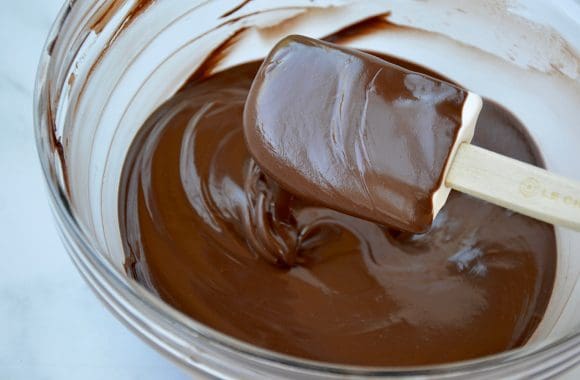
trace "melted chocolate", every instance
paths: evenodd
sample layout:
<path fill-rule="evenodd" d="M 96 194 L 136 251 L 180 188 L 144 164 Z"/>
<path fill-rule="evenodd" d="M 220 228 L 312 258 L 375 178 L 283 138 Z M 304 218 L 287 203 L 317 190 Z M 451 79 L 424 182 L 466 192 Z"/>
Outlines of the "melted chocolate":
<path fill-rule="evenodd" d="M 126 268 L 129 274 L 176 308 L 212 328 L 258 346 L 302 358 L 335 363 L 380 366 L 402 366 L 452 362 L 496 353 L 525 344 L 545 312 L 553 284 L 557 259 L 553 227 L 459 193 L 452 194 L 427 234 L 402 233 L 310 202 L 282 189 L 255 164 L 245 144 L 242 126 L 244 103 L 260 63 L 251 63 L 190 84 L 151 116 L 132 146 L 126 162 L 122 183 L 120 216 L 127 253 Z M 474 141 L 478 145 L 541 166 L 538 154 L 515 118 L 501 107 L 485 101 Z"/>
<path fill-rule="evenodd" d="M 363 52 L 300 36 L 290 36 L 281 41 L 264 61 L 252 85 L 245 108 L 245 134 L 250 152 L 263 170 L 291 193 L 352 215 L 411 232 L 426 232 L 433 221 L 433 195 L 442 186 L 444 171 L 461 126 L 463 105 L 467 96 L 467 91 L 437 79 L 408 70 Z"/>

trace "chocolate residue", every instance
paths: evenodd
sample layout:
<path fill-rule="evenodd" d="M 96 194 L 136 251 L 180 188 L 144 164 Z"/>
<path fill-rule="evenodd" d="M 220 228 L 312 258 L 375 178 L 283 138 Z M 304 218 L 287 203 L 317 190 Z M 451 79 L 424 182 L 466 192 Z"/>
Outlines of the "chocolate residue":
<path fill-rule="evenodd" d="M 244 144 L 242 118 L 246 97 L 260 63 L 239 66 L 190 84 L 151 116 L 135 140 L 125 164 L 120 195 L 120 221 L 127 254 L 126 267 L 129 274 L 179 310 L 216 330 L 261 347 L 302 358 L 335 363 L 378 366 L 426 365 L 474 358 L 521 346 L 528 340 L 545 312 L 554 281 L 556 261 L 556 245 L 553 227 L 459 193 L 453 193 L 427 234 L 401 233 L 312 203 L 283 190 L 256 165 Z M 499 106 L 486 101 L 477 127 L 474 143 L 506 155 L 537 165 L 539 157 L 517 120 Z"/>
<path fill-rule="evenodd" d="M 63 25 L 66 21 L 72 9 L 72 3 L 68 3 L 60 22 L 58 29 L 59 31 L 61 30 Z M 53 54 L 56 43 L 59 37 L 58 33 L 51 42 L 47 44 L 47 52 L 49 56 L 52 56 Z"/>
<path fill-rule="evenodd" d="M 57 35 L 49 44 L 48 42 L 47 49 L 47 54 L 50 56 L 52 56 L 54 49 L 56 43 L 58 39 L 58 37 Z"/>
<path fill-rule="evenodd" d="M 95 13 L 94 20 L 91 24 L 91 29 L 100 34 L 106 26 L 125 2 L 120 0 L 111 2 L 107 7 L 104 7 Z M 123 22 L 123 26 L 119 29 L 125 29 L 129 24 L 146 10 L 150 6 L 157 0 L 136 0 L 136 1 L 131 10 Z"/>
<path fill-rule="evenodd" d="M 100 8 L 94 15 L 94 20 L 91 24 L 91 29 L 98 34 L 102 32 L 102 31 L 115 14 L 120 8 L 124 3 L 124 1 L 117 0 L 112 2 L 107 6 Z"/>
<path fill-rule="evenodd" d="M 237 6 L 232 9 L 229 11 L 223 14 L 220 18 L 225 18 L 233 14 L 247 5 L 252 0 L 245 0 Z"/>
<path fill-rule="evenodd" d="M 392 12 L 386 12 L 386 13 L 370 17 L 371 18 L 364 19 L 354 24 L 347 26 L 332 34 L 324 38 L 325 41 L 338 44 L 344 44 L 355 38 L 362 36 L 369 35 L 379 30 L 383 30 L 395 27 L 387 20 L 391 13 Z"/>
<path fill-rule="evenodd" d="M 120 27 L 117 28 L 113 34 L 107 41 L 105 45 L 89 69 L 89 77 L 102 61 L 109 50 L 117 40 L 124 30 L 139 16 L 150 6 L 158 0 L 137 0 L 133 7 L 123 21 Z M 99 34 L 118 10 L 122 4 L 122 1 L 114 1 L 110 6 L 95 14 L 96 20 L 92 25 L 92 29 Z M 79 98 L 83 95 L 89 80 L 85 80 L 82 84 L 79 93 Z M 75 104 L 76 107 L 79 104 Z"/>
<path fill-rule="evenodd" d="M 71 73 L 69 77 L 67 82 L 69 86 L 73 86 L 75 81 L 76 81 L 76 75 L 73 73 Z"/>
<path fill-rule="evenodd" d="M 200 80 L 209 76 L 213 73 L 213 71 L 227 55 L 231 47 L 240 39 L 242 35 L 248 28 L 241 28 L 214 49 L 212 51 L 191 76 L 187 82 L 190 83 Z"/>
<path fill-rule="evenodd" d="M 70 188 L 69 177 L 67 167 L 67 162 L 65 158 L 65 153 L 63 144 L 60 137 L 58 137 L 56 124 L 52 107 L 53 104 L 49 92 L 47 98 L 47 121 L 50 125 L 48 129 L 48 137 L 50 146 L 52 147 L 58 156 L 62 171 L 61 169 L 66 194 L 70 194 Z"/>

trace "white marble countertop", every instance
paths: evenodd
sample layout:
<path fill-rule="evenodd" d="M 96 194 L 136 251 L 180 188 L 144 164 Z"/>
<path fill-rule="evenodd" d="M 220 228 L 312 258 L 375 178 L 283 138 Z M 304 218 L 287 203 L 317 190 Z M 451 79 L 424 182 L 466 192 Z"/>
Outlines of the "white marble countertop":
<path fill-rule="evenodd" d="M 59 240 L 49 208 L 45 187 L 38 162 L 33 138 L 32 95 L 38 59 L 47 33 L 60 7 L 62 0 L 3 0 L 0 15 L 0 125 L 0 252 L 3 257 L 0 266 L 0 380 L 23 379 L 183 379 L 187 377 L 182 371 L 144 343 L 116 320 L 98 300 L 77 272 Z"/>

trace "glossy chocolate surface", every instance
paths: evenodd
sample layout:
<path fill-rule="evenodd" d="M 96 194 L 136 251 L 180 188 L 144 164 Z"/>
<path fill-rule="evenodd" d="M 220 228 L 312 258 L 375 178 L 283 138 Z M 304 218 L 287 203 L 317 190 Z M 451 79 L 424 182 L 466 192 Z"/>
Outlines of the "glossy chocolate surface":
<path fill-rule="evenodd" d="M 152 115 L 136 139 L 127 158 L 122 184 L 120 216 L 127 253 L 126 266 L 128 273 L 174 307 L 210 327 L 247 342 L 292 356 L 333 363 L 379 366 L 404 366 L 451 362 L 497 353 L 526 343 L 545 312 L 554 281 L 556 258 L 555 234 L 551 226 L 454 192 L 427 234 L 404 233 L 321 206 L 284 190 L 256 164 L 245 145 L 242 110 L 260 62 L 239 66 L 211 77 L 194 81 Z M 485 101 L 473 143 L 518 159 L 541 165 L 540 157 L 518 121 L 501 107 Z"/>
<path fill-rule="evenodd" d="M 245 135 L 250 152 L 263 170 L 291 193 L 352 215 L 411 232 L 427 232 L 434 218 L 433 195 L 442 185 L 445 168 L 458 135 L 467 91 L 450 84 L 417 72 L 410 71 L 366 53 L 302 36 L 290 36 L 281 41 L 264 61 L 251 88 L 244 114 Z"/>

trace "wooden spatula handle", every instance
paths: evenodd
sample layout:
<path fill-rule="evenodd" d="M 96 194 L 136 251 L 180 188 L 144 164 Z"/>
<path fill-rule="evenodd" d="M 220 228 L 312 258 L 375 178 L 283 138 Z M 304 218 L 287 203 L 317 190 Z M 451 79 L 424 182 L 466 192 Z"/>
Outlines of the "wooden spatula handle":
<path fill-rule="evenodd" d="M 459 147 L 446 178 L 446 186 L 539 220 L 580 231 L 580 182 L 568 179 L 531 165 L 501 155 L 476 146 L 465 143 Z"/>

